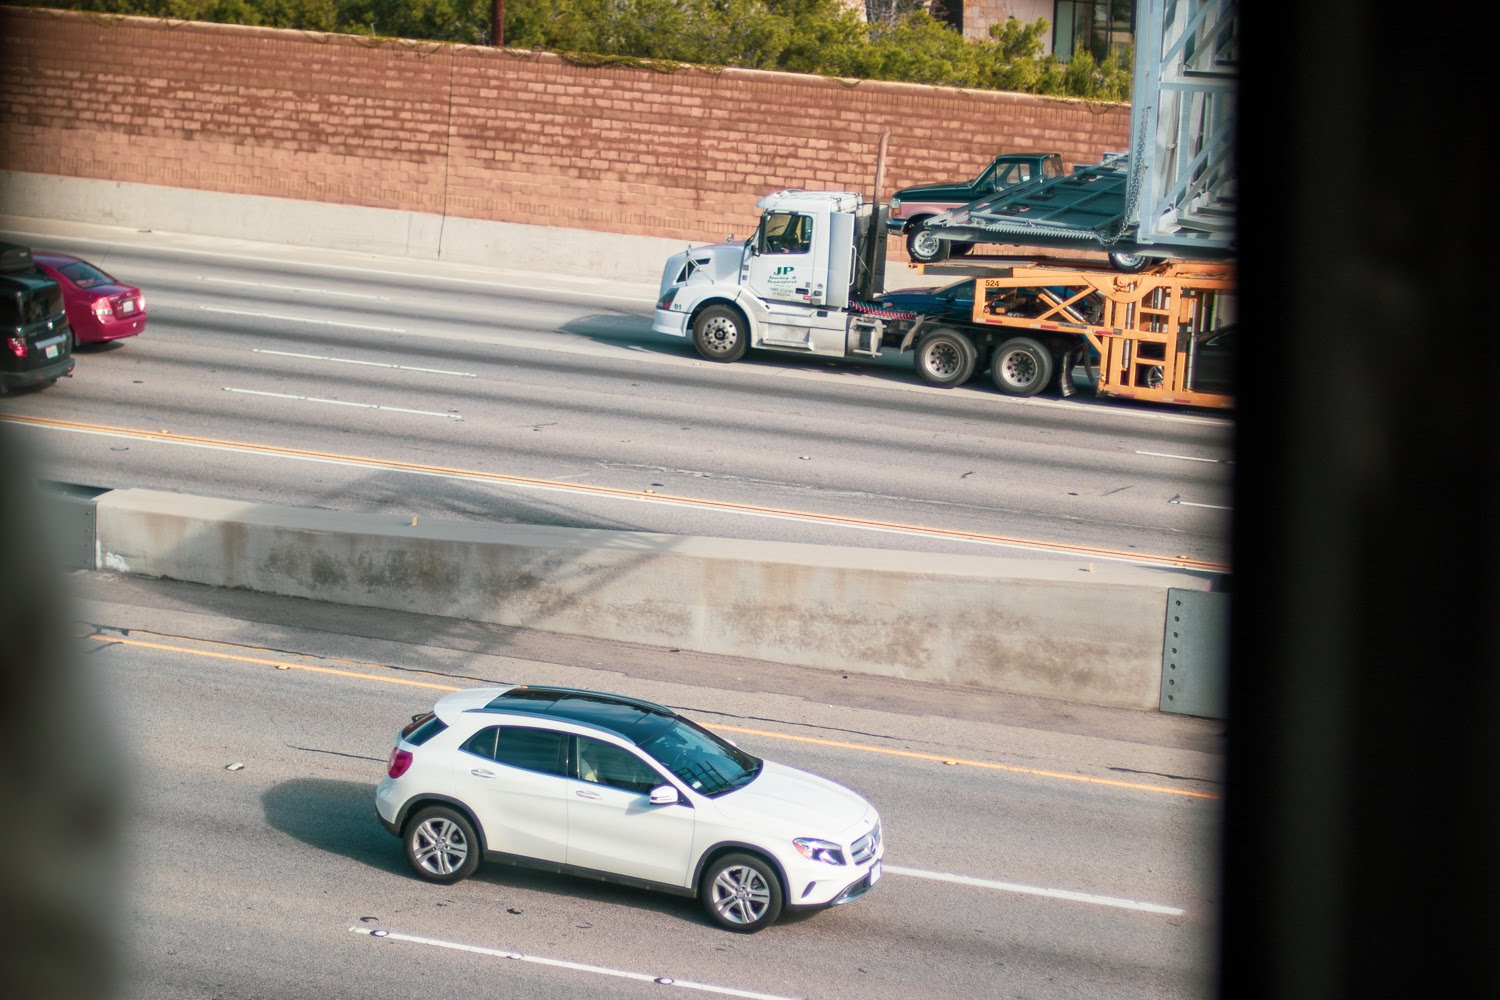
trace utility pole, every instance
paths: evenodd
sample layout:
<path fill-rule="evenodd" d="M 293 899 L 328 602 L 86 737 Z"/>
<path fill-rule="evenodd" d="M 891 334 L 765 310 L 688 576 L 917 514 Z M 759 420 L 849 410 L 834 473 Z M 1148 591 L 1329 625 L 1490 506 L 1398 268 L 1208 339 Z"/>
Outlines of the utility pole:
<path fill-rule="evenodd" d="M 492 47 L 504 48 L 504 0 L 492 0 L 492 38 L 491 43 Z"/>

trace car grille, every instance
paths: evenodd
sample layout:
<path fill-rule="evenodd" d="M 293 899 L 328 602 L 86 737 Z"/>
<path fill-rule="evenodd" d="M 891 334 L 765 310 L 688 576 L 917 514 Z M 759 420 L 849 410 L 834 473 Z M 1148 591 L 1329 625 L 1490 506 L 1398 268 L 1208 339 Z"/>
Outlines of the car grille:
<path fill-rule="evenodd" d="M 873 829 L 854 843 L 851 848 L 851 854 L 854 865 L 862 864 L 874 857 L 878 850 L 881 840 L 881 828 L 878 822 Z"/>

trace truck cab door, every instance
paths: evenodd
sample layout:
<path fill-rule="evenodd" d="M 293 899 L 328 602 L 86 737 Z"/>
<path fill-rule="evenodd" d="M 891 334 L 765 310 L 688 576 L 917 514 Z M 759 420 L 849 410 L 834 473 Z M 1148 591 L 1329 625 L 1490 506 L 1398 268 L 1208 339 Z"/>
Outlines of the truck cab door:
<path fill-rule="evenodd" d="M 825 263 L 827 238 L 815 223 L 815 216 L 807 212 L 772 210 L 763 215 L 757 234 L 755 252 L 747 258 L 745 285 L 755 296 L 769 303 L 782 302 L 806 305 L 823 303 L 827 283 L 819 272 Z"/>

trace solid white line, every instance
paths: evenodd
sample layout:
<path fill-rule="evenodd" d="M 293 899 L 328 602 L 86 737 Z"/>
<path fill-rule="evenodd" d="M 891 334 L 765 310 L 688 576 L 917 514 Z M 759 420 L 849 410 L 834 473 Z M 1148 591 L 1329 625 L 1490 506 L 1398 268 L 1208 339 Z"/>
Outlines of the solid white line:
<path fill-rule="evenodd" d="M 349 931 L 377 939 L 399 941 L 570 970 L 667 986 L 673 986 L 720 995 L 748 998 L 752 1000 L 793 1000 L 786 997 L 674 979 L 667 976 L 657 976 L 531 955 L 500 949 L 470 945 L 366 927 L 352 926 Z"/>
<path fill-rule="evenodd" d="M 1064 890 L 1042 888 L 935 872 L 884 865 L 885 872 L 951 883 L 1092 904 L 1137 911 L 1170 915 L 1181 915 L 1186 912 L 1181 908 Z"/>
<path fill-rule="evenodd" d="M 1143 456 L 1158 457 L 1215 464 L 1234 464 L 1232 460 L 1207 458 L 1137 450 L 1135 454 Z"/>
<path fill-rule="evenodd" d="M 370 361 L 322 356 L 256 348 L 251 352 L 270 355 L 320 361 L 387 368 L 399 370 L 473 378 L 478 377 L 475 373 L 428 368 Z"/>
<path fill-rule="evenodd" d="M 344 328 L 368 330 L 381 332 L 406 333 L 406 329 L 362 324 L 344 323 L 335 321 L 314 319 L 305 317 L 204 306 L 199 306 L 200 310 L 216 313 L 245 316 L 273 320 L 278 320 Z"/>
<path fill-rule="evenodd" d="M 1227 506 L 1183 501 L 1175 496 L 1167 501 L 1170 505 L 1177 505 L 1201 508 L 1206 509 L 1223 510 L 1228 511 L 1234 508 Z"/>
<path fill-rule="evenodd" d="M 227 387 L 222 390 L 234 393 L 307 402 L 369 409 L 409 414 L 442 417 L 454 420 L 462 420 L 461 416 L 455 413 L 416 410 L 375 404 L 353 402 L 290 394 L 285 394 Z"/>
<path fill-rule="evenodd" d="M 391 297 L 372 294 L 302 287 L 280 284 L 200 276 L 196 280 L 208 282 L 258 288 L 271 289 L 321 295 L 338 296 L 384 301 L 389 301 Z"/>

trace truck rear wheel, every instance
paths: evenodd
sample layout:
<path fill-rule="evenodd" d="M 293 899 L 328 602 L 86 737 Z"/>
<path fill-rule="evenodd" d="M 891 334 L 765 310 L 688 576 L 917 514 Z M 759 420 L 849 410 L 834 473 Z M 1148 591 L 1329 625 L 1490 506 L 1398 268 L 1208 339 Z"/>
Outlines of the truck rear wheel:
<path fill-rule="evenodd" d="M 977 362 L 977 352 L 970 340 L 961 333 L 953 330 L 940 328 L 923 335 L 916 345 L 914 362 L 917 373 L 922 380 L 928 384 L 945 388 L 963 384 L 973 376 Z"/>
<path fill-rule="evenodd" d="M 734 362 L 744 357 L 748 344 L 748 330 L 743 316 L 735 309 L 721 305 L 713 305 L 704 309 L 694 321 L 693 330 L 694 344 L 700 355 L 709 360 L 719 362 Z"/>
<path fill-rule="evenodd" d="M 947 259 L 949 252 L 949 242 L 938 237 L 922 223 L 917 223 L 907 234 L 907 251 L 911 260 L 920 263 L 939 263 Z"/>
<path fill-rule="evenodd" d="M 1021 396 L 1033 396 L 1042 391 L 1052 380 L 1054 369 L 1054 357 L 1046 346 L 1029 337 L 1016 337 L 1002 343 L 994 351 L 991 368 L 992 378 L 998 390 L 1008 395 Z"/>

